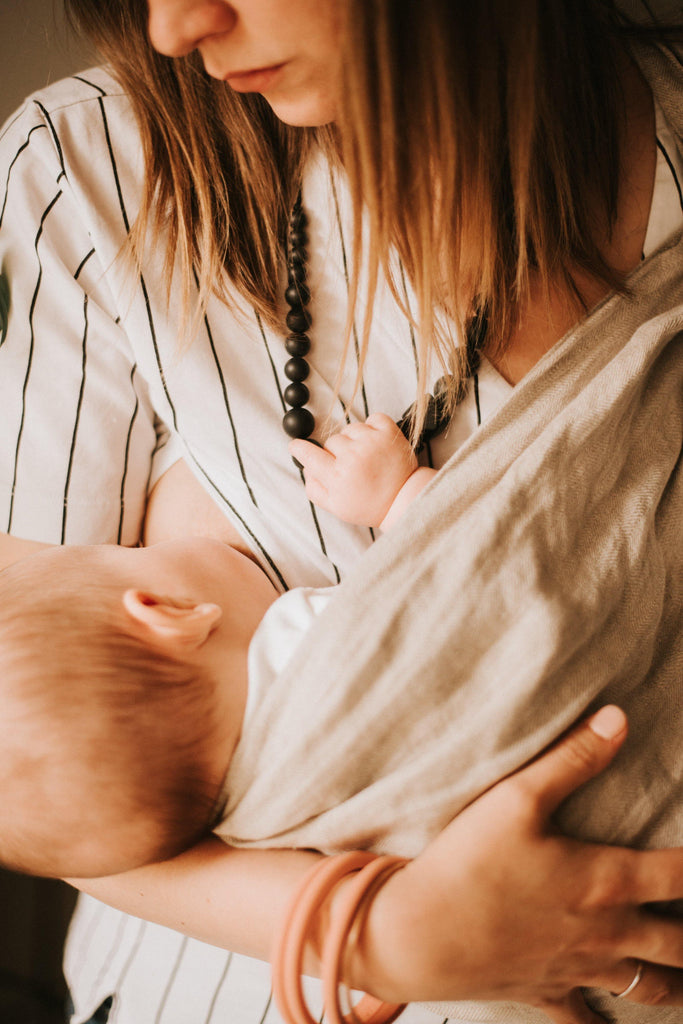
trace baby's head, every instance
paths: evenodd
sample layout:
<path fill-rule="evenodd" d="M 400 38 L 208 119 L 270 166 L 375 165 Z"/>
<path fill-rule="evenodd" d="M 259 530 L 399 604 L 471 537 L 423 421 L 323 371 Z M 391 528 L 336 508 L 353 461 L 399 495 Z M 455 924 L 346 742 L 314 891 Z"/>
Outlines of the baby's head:
<path fill-rule="evenodd" d="M 213 670 L 216 659 L 206 650 L 222 614 L 219 605 L 198 603 L 191 585 L 198 566 L 190 565 L 187 578 L 172 591 L 178 570 L 186 570 L 171 546 L 171 558 L 159 559 L 164 598 L 136 588 L 146 576 L 145 559 L 152 549 L 80 548 L 48 549 L 0 572 L 0 863 L 14 869 L 42 875 L 80 877 L 110 874 L 178 854 L 211 829 L 223 778 L 240 725 L 226 726 L 221 676 Z"/>

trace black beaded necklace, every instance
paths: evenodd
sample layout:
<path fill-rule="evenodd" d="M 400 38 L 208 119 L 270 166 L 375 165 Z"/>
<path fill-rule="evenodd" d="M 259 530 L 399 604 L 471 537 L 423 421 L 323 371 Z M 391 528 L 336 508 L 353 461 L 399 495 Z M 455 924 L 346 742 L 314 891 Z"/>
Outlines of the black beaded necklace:
<path fill-rule="evenodd" d="M 307 219 L 299 192 L 290 216 L 287 250 L 287 266 L 288 282 L 284 297 L 290 308 L 286 316 L 286 323 L 289 333 L 285 341 L 286 351 L 290 357 L 284 367 L 285 375 L 290 382 L 284 390 L 284 400 L 289 407 L 282 420 L 285 433 L 292 438 L 309 439 L 315 428 L 315 418 L 306 406 L 311 393 L 305 382 L 311 372 L 306 358 L 312 345 L 307 333 L 311 327 L 312 319 L 307 307 L 310 300 L 310 290 L 306 282 L 307 240 Z M 447 397 L 450 381 L 446 376 L 436 380 L 433 394 L 428 396 L 425 418 L 415 449 L 418 454 L 425 444 L 442 432 L 449 425 L 450 415 Z M 472 318 L 467 333 L 468 377 L 478 370 L 481 349 L 486 336 L 486 316 L 479 315 Z M 415 405 L 413 404 L 396 423 L 406 438 L 410 439 L 411 425 Z M 462 401 L 467 391 L 467 379 L 458 388 L 455 405 Z"/>

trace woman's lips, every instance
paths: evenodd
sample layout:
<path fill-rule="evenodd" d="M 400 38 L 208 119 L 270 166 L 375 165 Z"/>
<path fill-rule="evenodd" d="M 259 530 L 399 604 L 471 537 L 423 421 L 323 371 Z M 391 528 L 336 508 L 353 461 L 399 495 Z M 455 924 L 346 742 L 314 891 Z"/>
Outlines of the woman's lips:
<path fill-rule="evenodd" d="M 263 92 L 271 85 L 285 64 L 280 64 L 267 67 L 239 73 L 230 74 L 223 79 L 235 90 L 239 92 Z"/>

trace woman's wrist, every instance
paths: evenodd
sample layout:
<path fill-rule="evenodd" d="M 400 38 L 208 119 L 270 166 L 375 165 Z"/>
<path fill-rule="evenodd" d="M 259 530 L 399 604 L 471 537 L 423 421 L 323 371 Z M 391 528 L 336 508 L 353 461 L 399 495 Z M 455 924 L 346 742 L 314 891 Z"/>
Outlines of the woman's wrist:
<path fill-rule="evenodd" d="M 454 921 L 450 919 L 446 930 L 450 941 L 444 942 L 444 929 L 439 923 L 441 898 L 434 899 L 439 886 L 421 867 L 419 860 L 411 861 L 389 878 L 376 895 L 367 913 L 355 944 L 349 951 L 345 981 L 349 986 L 369 993 L 387 1002 L 399 1003 L 449 1000 L 472 997 L 465 978 L 457 979 L 457 955 L 444 963 L 444 949 L 453 950 Z"/>
<path fill-rule="evenodd" d="M 70 884 L 102 901 L 127 913 L 162 925 L 210 944 L 263 960 L 269 960 L 273 935 L 277 932 L 293 894 L 303 877 L 321 857 L 309 851 L 293 850 L 251 850 L 231 848 L 212 836 L 172 860 L 150 865 L 108 878 L 69 879 Z"/>
<path fill-rule="evenodd" d="M 367 992 L 387 1002 L 407 1002 L 416 1000 L 420 997 L 415 976 L 416 951 L 414 943 L 415 909 L 410 884 L 406 884 L 412 876 L 410 863 L 391 875 L 374 895 L 370 904 L 366 909 L 355 942 L 349 947 L 345 961 L 344 980 L 349 987 Z M 344 882 L 335 895 L 337 900 L 341 901 Z"/>

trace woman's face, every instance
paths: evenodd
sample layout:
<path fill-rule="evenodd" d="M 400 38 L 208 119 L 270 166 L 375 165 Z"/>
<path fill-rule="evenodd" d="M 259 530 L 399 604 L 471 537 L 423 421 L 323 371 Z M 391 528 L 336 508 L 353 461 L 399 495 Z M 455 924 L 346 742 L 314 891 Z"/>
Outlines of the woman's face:
<path fill-rule="evenodd" d="M 279 118 L 289 124 L 314 126 L 334 121 L 340 74 L 340 0 L 180 0 L 148 0 L 149 34 L 152 45 L 161 53 L 170 56 L 181 56 L 198 49 L 207 73 L 226 82 L 238 92 L 256 92 L 263 95 Z"/>

